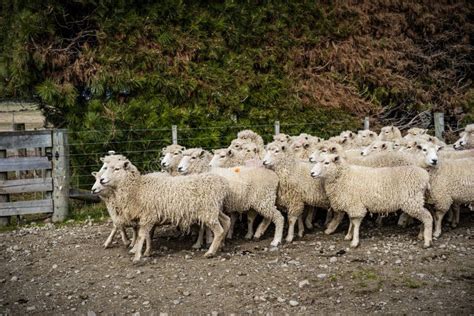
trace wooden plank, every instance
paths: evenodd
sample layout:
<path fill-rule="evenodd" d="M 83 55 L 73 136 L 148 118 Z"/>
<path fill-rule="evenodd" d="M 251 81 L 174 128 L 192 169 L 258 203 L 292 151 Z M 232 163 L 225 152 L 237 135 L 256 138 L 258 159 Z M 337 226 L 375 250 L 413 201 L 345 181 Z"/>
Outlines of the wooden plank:
<path fill-rule="evenodd" d="M 444 141 L 444 135 L 445 130 L 444 113 L 440 112 L 435 112 L 434 115 L 435 135 L 439 139 Z"/>
<path fill-rule="evenodd" d="M 67 134 L 67 130 L 63 129 L 59 129 L 53 131 L 53 165 L 52 174 L 54 187 L 53 188 L 53 192 L 54 210 L 52 218 L 53 222 L 63 221 L 67 218 L 68 214 L 69 190 L 69 151 Z"/>
<path fill-rule="evenodd" d="M 98 196 L 93 194 L 88 190 L 84 190 L 80 189 L 70 188 L 69 193 L 69 197 L 75 199 L 90 202 L 97 203 L 101 202 L 101 200 Z"/>
<path fill-rule="evenodd" d="M 42 131 L 28 131 L 6 132 L 0 132 L 0 149 L 10 149 L 25 148 L 48 147 L 52 147 L 52 143 L 51 130 L 44 130 Z"/>
<path fill-rule="evenodd" d="M 0 217 L 0 226 L 7 226 L 10 222 L 10 217 Z M 9 200 L 9 195 L 7 194 L 1 194 L 0 192 L 0 202 L 8 202 Z M 0 172 L 0 180 L 7 180 L 8 176 L 7 172 Z M 6 157 L 6 150 L 0 150 L 0 161 L 4 160 Z"/>
<path fill-rule="evenodd" d="M 31 179 L 8 180 L 0 180 L 0 194 L 13 194 L 22 193 L 37 192 L 52 191 L 53 187 L 52 178 L 29 178 Z"/>
<path fill-rule="evenodd" d="M 0 172 L 5 172 L 21 170 L 46 169 L 51 169 L 53 164 L 49 161 L 47 157 L 11 157 L 13 158 L 0 159 Z"/>
<path fill-rule="evenodd" d="M 6 216 L 19 215 L 41 213 L 48 213 L 53 212 L 53 204 L 51 199 L 47 199 L 45 200 L 38 200 L 24 201 L 10 202 L 0 203 L 0 216 Z"/>

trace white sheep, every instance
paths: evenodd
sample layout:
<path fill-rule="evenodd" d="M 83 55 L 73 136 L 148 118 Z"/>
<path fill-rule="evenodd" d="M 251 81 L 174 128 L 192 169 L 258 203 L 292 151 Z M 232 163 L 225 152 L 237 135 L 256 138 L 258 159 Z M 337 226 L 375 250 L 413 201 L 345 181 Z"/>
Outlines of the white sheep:
<path fill-rule="evenodd" d="M 255 132 L 251 130 L 242 130 L 237 134 L 237 138 L 251 142 L 255 144 L 260 148 L 263 148 L 264 144 L 264 142 L 261 136 Z"/>
<path fill-rule="evenodd" d="M 219 160 L 213 163 L 214 167 L 210 171 L 210 172 L 221 176 L 229 182 L 229 196 L 226 200 L 225 205 L 225 210 L 229 213 L 233 214 L 238 213 L 247 213 L 248 217 L 248 229 L 246 239 L 261 237 L 271 222 L 275 223 L 275 234 L 271 245 L 276 246 L 281 243 L 284 220 L 282 216 L 275 206 L 278 183 L 278 177 L 274 172 L 262 167 L 252 167 L 238 166 L 231 168 L 223 168 L 219 167 L 219 163 L 226 164 L 226 160 Z M 196 170 L 195 165 L 203 165 L 199 160 L 199 156 L 195 159 L 186 159 L 186 154 L 180 164 L 181 169 L 184 174 L 189 170 Z M 257 229 L 254 236 L 253 229 L 253 225 L 256 214 L 260 214 L 264 219 Z M 245 152 L 234 153 L 235 156 L 241 155 L 250 158 L 255 157 L 256 152 L 251 149 L 249 153 Z M 196 245 L 200 245 L 200 240 L 202 240 L 202 233 L 201 231 Z M 233 153 L 233 149 L 228 149 L 222 153 Z M 232 220 L 230 229 L 229 234 L 232 230 Z M 228 157 L 226 154 L 223 159 Z"/>
<path fill-rule="evenodd" d="M 358 146 L 366 147 L 376 140 L 377 140 L 378 136 L 376 133 L 370 130 L 359 130 L 357 136 L 357 142 Z"/>
<path fill-rule="evenodd" d="M 179 173 L 185 175 L 202 173 L 208 171 L 209 167 L 209 164 L 211 160 L 212 156 L 209 152 L 201 148 L 192 148 L 183 151 L 181 160 L 178 165 L 177 169 Z"/>
<path fill-rule="evenodd" d="M 458 150 L 463 149 L 474 149 L 474 124 L 470 124 L 465 127 L 465 131 L 460 134 L 461 138 L 453 145 L 454 149 Z"/>
<path fill-rule="evenodd" d="M 351 223 L 348 233 L 344 239 L 351 240 L 351 247 L 357 247 L 359 243 L 359 231 L 360 225 L 367 212 L 378 213 L 388 213 L 395 212 L 400 209 L 423 222 L 424 226 L 424 247 L 431 247 L 432 237 L 432 216 L 424 207 L 424 195 L 429 186 L 429 174 L 421 168 L 413 166 L 408 166 L 388 168 L 374 168 L 350 165 L 341 156 L 329 154 L 323 157 L 314 166 L 311 171 L 311 176 L 317 179 L 324 179 L 324 187 L 331 206 L 337 212 L 346 212 L 349 216 Z"/>
<path fill-rule="evenodd" d="M 177 170 L 178 165 L 182 157 L 182 154 L 185 149 L 185 147 L 178 145 L 174 144 L 166 147 L 162 149 L 162 153 L 163 157 L 161 161 L 161 166 L 163 170 L 167 172 L 173 176 L 175 176 L 179 174 Z"/>
<path fill-rule="evenodd" d="M 209 257 L 214 255 L 220 246 L 230 224 L 230 219 L 222 212 L 225 200 L 229 192 L 229 186 L 226 180 L 219 176 L 211 174 L 202 174 L 178 177 L 143 175 L 131 171 L 132 164 L 127 160 L 110 163 L 108 168 L 100 178 L 100 183 L 105 186 L 110 187 L 114 192 L 115 205 L 120 208 L 120 212 L 130 221 L 138 221 L 140 227 L 135 248 L 134 262 L 139 261 L 141 257 L 143 245 L 146 239 L 147 245 L 144 255 L 149 255 L 151 242 L 150 232 L 155 225 L 167 222 L 186 230 L 194 223 L 202 224 L 211 229 L 214 235 L 214 240 L 205 256 Z"/>
<path fill-rule="evenodd" d="M 280 133 L 273 136 L 273 141 L 276 142 L 284 144 L 291 145 L 293 141 L 293 138 L 289 135 L 282 133 Z"/>
<path fill-rule="evenodd" d="M 400 130 L 397 127 L 393 126 L 386 126 L 382 128 L 380 133 L 379 135 L 379 139 L 382 141 L 393 141 L 397 139 L 401 139 L 402 138 Z"/>
<path fill-rule="evenodd" d="M 411 128 L 407 131 L 407 135 L 416 136 L 427 134 L 428 130 L 426 129 L 419 128 L 417 127 L 413 127 L 415 128 Z"/>
<path fill-rule="evenodd" d="M 382 141 L 378 140 L 373 142 L 368 146 L 366 147 L 361 151 L 361 156 L 366 156 L 372 153 L 388 151 L 393 151 L 394 149 L 394 142 L 388 141 Z"/>
<path fill-rule="evenodd" d="M 319 207 L 328 209 L 329 204 L 321 182 L 312 180 L 309 174 L 311 168 L 311 164 L 298 161 L 287 145 L 278 142 L 274 142 L 267 145 L 267 150 L 263 162 L 264 165 L 274 171 L 278 175 L 279 181 L 277 200 L 278 205 L 287 209 L 289 225 L 286 241 L 291 242 L 294 237 L 294 227 L 297 220 L 298 222 L 298 236 L 302 237 L 304 233 L 304 228 L 302 216 L 305 205 Z"/>

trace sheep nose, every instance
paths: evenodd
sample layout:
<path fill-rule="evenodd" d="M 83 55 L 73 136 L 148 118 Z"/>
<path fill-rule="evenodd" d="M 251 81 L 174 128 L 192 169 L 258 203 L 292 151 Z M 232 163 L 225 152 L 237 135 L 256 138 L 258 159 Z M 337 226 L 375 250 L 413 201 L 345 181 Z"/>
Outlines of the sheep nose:
<path fill-rule="evenodd" d="M 165 162 L 161 162 L 161 166 L 166 167 L 167 167 L 167 163 Z"/>
<path fill-rule="evenodd" d="M 364 153 L 363 152 L 360 153 L 363 157 Z"/>
<path fill-rule="evenodd" d="M 264 167 L 265 166 L 269 164 L 268 163 L 265 159 L 263 162 Z"/>
<path fill-rule="evenodd" d="M 103 178 L 101 178 L 99 182 L 102 184 L 106 183 L 105 182 Z"/>
<path fill-rule="evenodd" d="M 435 165 L 437 164 L 438 159 L 431 159 L 432 164 Z"/>
<path fill-rule="evenodd" d="M 316 177 L 316 173 L 315 172 L 311 172 L 311 175 L 313 178 Z"/>
<path fill-rule="evenodd" d="M 183 167 L 178 167 L 178 171 L 181 172 L 183 171 Z"/>

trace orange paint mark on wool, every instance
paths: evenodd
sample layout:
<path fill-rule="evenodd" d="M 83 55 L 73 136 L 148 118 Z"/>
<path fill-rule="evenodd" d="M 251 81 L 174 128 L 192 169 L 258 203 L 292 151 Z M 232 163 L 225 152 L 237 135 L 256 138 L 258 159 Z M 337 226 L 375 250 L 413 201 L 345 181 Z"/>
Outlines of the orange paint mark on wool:
<path fill-rule="evenodd" d="M 239 173 L 240 172 L 240 168 L 235 168 L 234 171 L 235 173 Z"/>

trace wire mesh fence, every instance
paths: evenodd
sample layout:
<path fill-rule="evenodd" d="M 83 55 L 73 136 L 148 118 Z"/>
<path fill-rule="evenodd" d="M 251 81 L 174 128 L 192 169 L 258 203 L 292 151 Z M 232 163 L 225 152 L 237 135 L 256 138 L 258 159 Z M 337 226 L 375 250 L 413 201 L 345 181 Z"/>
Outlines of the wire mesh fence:
<path fill-rule="evenodd" d="M 68 132 L 71 169 L 71 186 L 80 189 L 91 189 L 94 179 L 90 172 L 99 170 L 102 164 L 100 158 L 112 150 L 118 153 L 125 155 L 143 172 L 160 171 L 161 149 L 173 143 L 173 132 L 171 126 L 166 128 L 150 129 L 81 130 Z M 337 134 L 344 130 L 349 129 L 355 130 L 364 128 L 364 121 L 361 121 L 359 126 L 347 126 L 342 122 L 335 120 L 329 123 L 297 123 L 271 122 L 267 124 L 260 124 L 246 125 L 240 124 L 220 126 L 185 127 L 177 127 L 177 143 L 187 148 L 199 147 L 209 150 L 228 147 L 231 141 L 236 137 L 238 132 L 245 129 L 250 129 L 260 134 L 266 143 L 270 142 L 276 131 L 293 135 L 297 135 L 304 132 L 326 138 Z"/>

